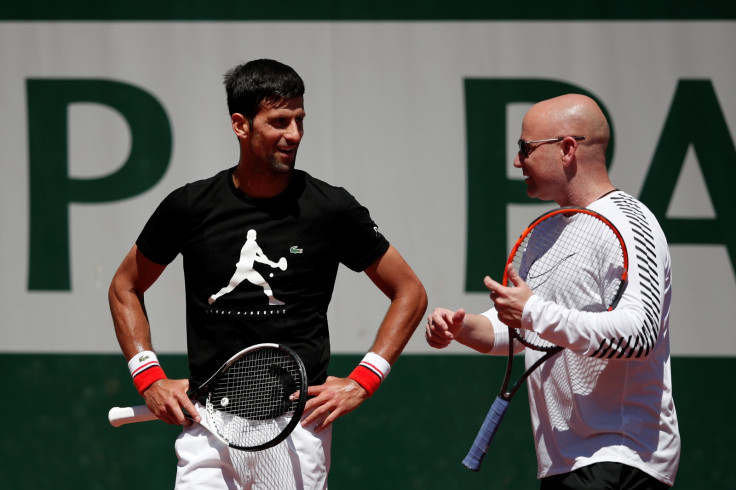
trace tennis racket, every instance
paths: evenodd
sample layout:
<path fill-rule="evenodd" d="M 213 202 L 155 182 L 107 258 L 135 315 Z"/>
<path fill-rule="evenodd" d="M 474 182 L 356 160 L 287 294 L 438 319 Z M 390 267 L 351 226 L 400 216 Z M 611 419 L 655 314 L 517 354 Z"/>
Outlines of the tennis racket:
<path fill-rule="evenodd" d="M 285 257 L 281 257 L 279 261 L 277 262 L 269 261 L 268 264 L 269 265 L 273 268 L 277 268 L 283 271 L 286 270 L 287 264 L 287 260 Z"/>
<path fill-rule="evenodd" d="M 507 264 L 511 264 L 535 294 L 546 300 L 552 301 L 564 307 L 584 311 L 612 311 L 617 305 L 627 284 L 628 264 L 628 254 L 622 236 L 613 224 L 600 214 L 585 208 L 560 208 L 545 214 L 533 221 L 521 235 L 512 249 Z M 509 328 L 509 351 L 506 371 L 501 390 L 491 407 L 479 432 L 468 454 L 461 464 L 474 471 L 478 471 L 484 457 L 514 395 L 533 371 L 564 349 L 543 339 L 531 330 Z M 511 379 L 516 342 L 543 354 L 508 388 Z M 506 266 L 503 279 L 503 286 L 510 286 Z"/>
<path fill-rule="evenodd" d="M 266 343 L 249 347 L 232 356 L 213 376 L 189 396 L 192 400 L 206 394 L 206 415 L 201 423 L 220 440 L 231 448 L 248 451 L 256 451 L 272 447 L 284 440 L 298 424 L 306 402 L 307 384 L 306 370 L 301 360 L 293 350 L 283 345 Z M 158 418 L 144 405 L 133 407 L 113 407 L 107 415 L 112 426 L 118 427 L 124 424 L 154 420 Z M 301 395 L 295 401 L 289 398 L 297 391 Z"/>

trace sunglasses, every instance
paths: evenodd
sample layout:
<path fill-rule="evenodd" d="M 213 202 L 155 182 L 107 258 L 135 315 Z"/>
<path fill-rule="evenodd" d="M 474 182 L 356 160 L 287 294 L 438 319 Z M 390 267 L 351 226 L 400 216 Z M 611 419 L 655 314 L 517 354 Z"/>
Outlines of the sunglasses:
<path fill-rule="evenodd" d="M 532 150 L 531 145 L 534 144 L 540 144 L 554 142 L 558 142 L 563 140 L 568 137 L 570 137 L 576 140 L 583 140 L 586 138 L 583 136 L 566 136 L 562 137 L 547 139 L 537 140 L 531 141 L 527 141 L 520 139 L 518 141 L 519 152 L 521 153 L 523 157 L 528 158 Z"/>

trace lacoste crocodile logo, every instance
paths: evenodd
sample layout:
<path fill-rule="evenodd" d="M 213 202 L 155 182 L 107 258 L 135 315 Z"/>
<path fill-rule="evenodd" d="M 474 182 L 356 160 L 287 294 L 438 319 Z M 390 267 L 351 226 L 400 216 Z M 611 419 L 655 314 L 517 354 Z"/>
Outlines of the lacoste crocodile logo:
<path fill-rule="evenodd" d="M 301 254 L 303 253 L 303 249 L 295 245 L 295 246 L 290 247 L 289 251 L 290 251 L 291 254 Z"/>
<path fill-rule="evenodd" d="M 139 362 L 143 362 L 149 359 L 149 355 L 144 355 L 139 358 Z"/>

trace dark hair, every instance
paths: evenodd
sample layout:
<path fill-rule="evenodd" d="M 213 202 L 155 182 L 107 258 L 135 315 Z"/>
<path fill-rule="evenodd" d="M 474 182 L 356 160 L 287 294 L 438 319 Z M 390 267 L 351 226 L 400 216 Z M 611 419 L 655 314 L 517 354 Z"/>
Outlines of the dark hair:
<path fill-rule="evenodd" d="M 258 59 L 232 68 L 224 76 L 224 83 L 226 88 L 228 109 L 230 114 L 241 113 L 251 124 L 264 103 L 274 104 L 304 95 L 305 89 L 303 81 L 297 73 L 290 67 L 277 61 L 268 59 Z"/>

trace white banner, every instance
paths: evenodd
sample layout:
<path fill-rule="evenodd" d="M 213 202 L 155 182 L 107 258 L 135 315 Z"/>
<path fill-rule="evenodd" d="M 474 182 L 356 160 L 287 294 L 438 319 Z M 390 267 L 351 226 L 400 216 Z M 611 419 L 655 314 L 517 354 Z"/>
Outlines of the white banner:
<path fill-rule="evenodd" d="M 427 288 L 431 306 L 464 307 L 475 313 L 490 306 L 486 294 L 464 292 L 467 168 L 464 81 L 469 78 L 553 80 L 585 88 L 605 103 L 616 131 L 615 154 L 611 170 L 613 184 L 637 197 L 640 192 L 680 80 L 707 80 L 711 84 L 728 128 L 736 128 L 736 30 L 733 22 L 576 22 L 348 23 L 288 22 L 258 23 L 102 23 L 0 23 L 0 279 L 0 352 L 118 352 L 107 304 L 107 288 L 112 275 L 157 203 L 174 188 L 237 163 L 237 144 L 229 125 L 222 76 L 229 67 L 254 58 L 273 58 L 293 66 L 307 86 L 305 136 L 296 165 L 315 176 L 351 191 L 369 210 L 383 232 L 415 270 Z M 70 290 L 42 291 L 30 285 L 32 220 L 43 224 L 43 206 L 32 206 L 39 199 L 69 194 L 66 179 L 59 180 L 57 188 L 35 188 L 31 162 L 40 140 L 54 146 L 44 152 L 65 151 L 69 179 L 98 179 L 115 173 L 127 160 L 133 140 L 131 123 L 112 107 L 96 103 L 70 104 L 66 121 L 45 115 L 34 80 L 103 80 L 134 87 L 152 96 L 163 108 L 172 132 L 171 160 L 163 178 L 140 195 L 108 202 L 69 202 L 68 228 L 69 264 Z M 735 273 L 724 244 L 673 244 L 674 296 L 671 318 L 672 350 L 675 355 L 734 355 L 736 339 L 730 308 L 736 297 Z M 342 268 L 330 310 L 333 352 L 363 352 L 369 347 L 388 302 L 365 276 Z M 178 258 L 146 295 L 155 346 L 160 353 L 185 351 L 182 265 Z M 690 150 L 667 213 L 669 217 L 714 218 L 717 213 L 702 174 L 698 154 Z M 521 176 L 511 165 L 525 106 L 511 106 L 508 113 L 507 138 L 487 134 L 488 148 L 506 147 L 509 178 Z M 510 230 L 497 230 L 497 240 L 512 240 L 531 217 L 553 205 L 509 206 Z M 428 352 L 421 327 L 408 346 L 408 352 Z M 725 155 L 723 165 L 736 166 L 731 154 Z M 39 243 L 36 257 L 44 258 L 44 242 Z M 488 194 L 494 194 L 494 182 L 487 182 Z M 498 271 L 477 271 L 480 278 Z M 44 170 L 37 160 L 33 171 Z M 66 150 L 55 144 L 66 140 Z"/>

